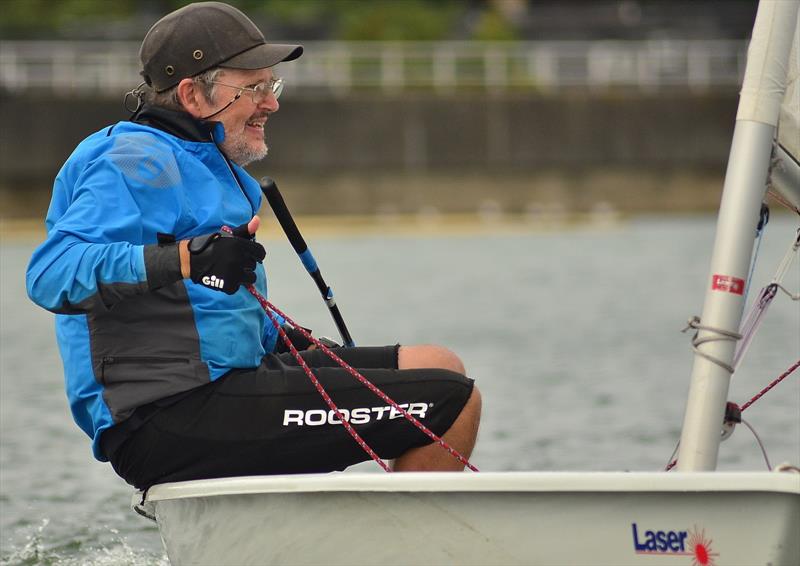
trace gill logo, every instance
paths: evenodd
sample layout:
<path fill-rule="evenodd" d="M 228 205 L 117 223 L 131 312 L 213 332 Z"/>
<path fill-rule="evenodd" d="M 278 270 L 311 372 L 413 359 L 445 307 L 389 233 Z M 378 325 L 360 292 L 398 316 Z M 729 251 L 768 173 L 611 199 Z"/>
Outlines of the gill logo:
<path fill-rule="evenodd" d="M 202 277 L 201 282 L 208 287 L 212 287 L 222 289 L 224 286 L 224 279 L 218 278 L 214 275 L 206 276 Z"/>

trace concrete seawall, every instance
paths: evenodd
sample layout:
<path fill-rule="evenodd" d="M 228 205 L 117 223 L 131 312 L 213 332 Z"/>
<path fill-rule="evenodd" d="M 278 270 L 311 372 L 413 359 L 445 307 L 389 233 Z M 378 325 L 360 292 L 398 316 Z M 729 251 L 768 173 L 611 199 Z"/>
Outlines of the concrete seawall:
<path fill-rule="evenodd" d="M 728 95 L 566 94 L 554 97 L 507 94 L 503 96 L 469 95 L 449 99 L 419 93 L 394 98 L 360 95 L 342 99 L 292 98 L 290 92 L 268 125 L 269 158 L 251 169 L 256 176 L 272 174 L 299 213 L 326 213 L 415 212 L 427 206 L 445 212 L 469 212 L 492 206 L 515 213 L 541 205 L 583 210 L 605 201 L 624 211 L 684 210 L 713 208 L 717 203 L 734 123 L 737 97 Z M 85 135 L 127 116 L 120 101 L 101 99 L 57 99 L 33 96 L 11 97 L 0 97 L 0 202 L 4 216 L 36 215 L 48 198 L 53 176 L 75 146 Z"/>

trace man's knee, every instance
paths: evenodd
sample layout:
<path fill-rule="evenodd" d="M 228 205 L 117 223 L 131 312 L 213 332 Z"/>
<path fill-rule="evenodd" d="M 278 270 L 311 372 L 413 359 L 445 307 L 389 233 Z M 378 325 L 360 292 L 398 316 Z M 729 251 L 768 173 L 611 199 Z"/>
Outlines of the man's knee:
<path fill-rule="evenodd" d="M 400 369 L 427 368 L 437 368 L 446 369 L 466 376 L 466 371 L 462 361 L 455 353 L 448 349 L 437 345 L 416 345 L 414 346 L 401 346 L 398 355 L 398 364 Z"/>
<path fill-rule="evenodd" d="M 482 402 L 482 398 L 477 386 L 474 385 L 470 396 L 462 409 L 460 416 L 470 422 L 474 428 L 474 434 L 476 435 L 481 416 Z"/>

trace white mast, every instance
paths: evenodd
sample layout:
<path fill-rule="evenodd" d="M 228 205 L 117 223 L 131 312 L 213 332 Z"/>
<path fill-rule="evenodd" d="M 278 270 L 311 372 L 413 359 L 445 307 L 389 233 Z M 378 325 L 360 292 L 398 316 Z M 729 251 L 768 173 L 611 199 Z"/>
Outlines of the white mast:
<path fill-rule="evenodd" d="M 774 136 L 786 85 L 787 68 L 793 38 L 800 26 L 798 19 L 799 0 L 761 0 L 755 21 L 725 179 L 707 289 L 698 336 L 690 388 L 681 436 L 678 466 L 679 471 L 703 471 L 716 469 L 722 421 L 728 394 L 736 340 L 729 336 L 737 332 L 742 318 L 744 284 L 750 264 L 754 237 L 761 204 L 765 194 Z"/>

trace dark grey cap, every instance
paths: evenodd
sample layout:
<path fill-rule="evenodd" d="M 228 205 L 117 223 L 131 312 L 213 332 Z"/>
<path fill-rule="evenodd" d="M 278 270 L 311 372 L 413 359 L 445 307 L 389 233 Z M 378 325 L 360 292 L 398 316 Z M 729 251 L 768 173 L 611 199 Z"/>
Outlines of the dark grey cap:
<path fill-rule="evenodd" d="M 182 79 L 194 76 L 216 66 L 239 69 L 261 69 L 298 58 L 304 52 L 301 45 L 269 44 L 262 33 L 246 15 L 230 5 L 219 2 L 200 2 L 188 5 L 165 16 L 153 25 L 144 38 L 140 51 L 140 58 L 143 69 L 141 73 L 146 83 L 159 92 L 169 89 L 179 83 Z"/>

